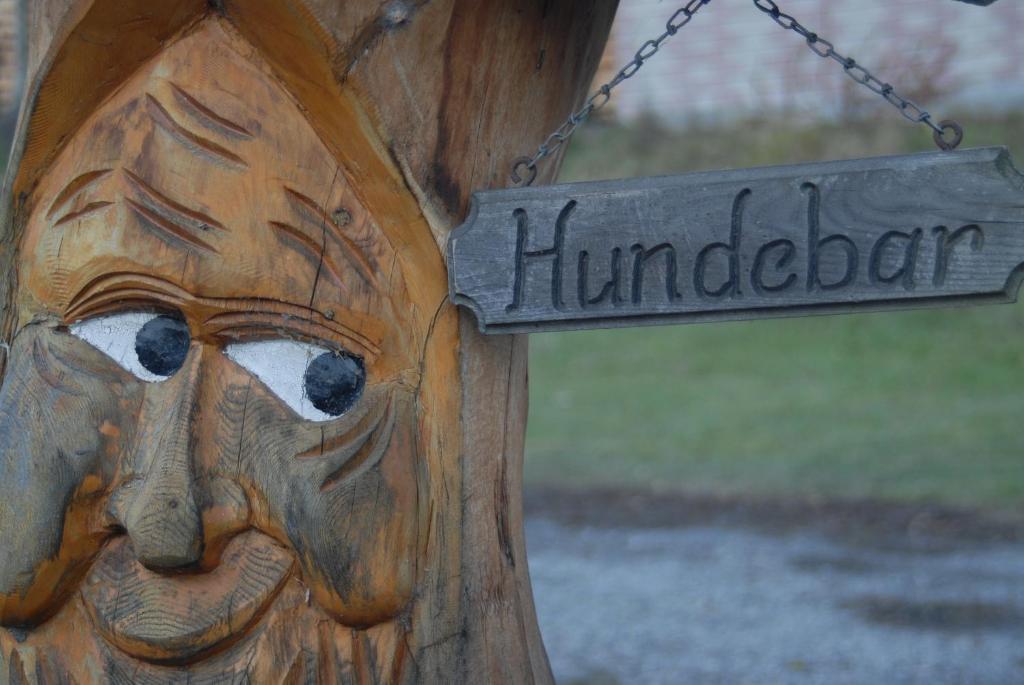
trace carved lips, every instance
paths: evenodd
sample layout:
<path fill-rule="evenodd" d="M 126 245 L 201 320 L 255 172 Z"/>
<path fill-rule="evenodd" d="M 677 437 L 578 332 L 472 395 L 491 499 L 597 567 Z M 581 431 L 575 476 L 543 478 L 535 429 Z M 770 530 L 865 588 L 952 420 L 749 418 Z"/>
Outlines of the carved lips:
<path fill-rule="evenodd" d="M 220 564 L 210 572 L 200 574 L 164 575 L 147 569 L 138 562 L 127 535 L 113 540 L 101 553 L 83 585 L 82 595 L 96 626 L 106 640 L 128 654 L 149 661 L 184 663 L 203 656 L 219 644 L 241 634 L 261 617 L 289 576 L 294 562 L 293 555 L 267 535 L 251 530 L 234 537 L 225 550 Z"/>

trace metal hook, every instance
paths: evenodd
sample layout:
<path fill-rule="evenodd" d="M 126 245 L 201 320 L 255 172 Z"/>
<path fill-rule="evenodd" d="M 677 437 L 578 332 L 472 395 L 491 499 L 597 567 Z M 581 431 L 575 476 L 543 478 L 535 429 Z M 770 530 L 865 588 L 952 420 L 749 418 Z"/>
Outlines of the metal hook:
<path fill-rule="evenodd" d="M 513 161 L 510 179 L 515 186 L 524 187 L 530 186 L 536 178 L 538 171 L 536 163 L 528 156 L 518 157 Z M 525 176 L 520 176 L 519 169 L 525 167 L 528 171 Z"/>
<path fill-rule="evenodd" d="M 956 121 L 950 120 L 943 120 L 938 125 L 939 129 L 933 132 L 933 139 L 937 146 L 942 150 L 947 151 L 951 151 L 957 148 L 963 140 L 964 130 Z M 950 142 L 946 140 L 945 133 L 950 130 L 953 131 L 954 137 Z"/>

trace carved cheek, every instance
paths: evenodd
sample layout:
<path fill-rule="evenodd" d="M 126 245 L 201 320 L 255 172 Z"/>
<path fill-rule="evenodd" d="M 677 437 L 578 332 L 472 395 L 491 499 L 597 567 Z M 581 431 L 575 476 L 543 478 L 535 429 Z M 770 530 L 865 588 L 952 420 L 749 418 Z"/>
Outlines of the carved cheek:
<path fill-rule="evenodd" d="M 413 401 L 407 394 L 370 388 L 349 422 L 344 416 L 336 425 L 301 422 L 292 415 L 284 416 L 279 402 L 265 397 L 256 385 L 249 394 L 246 425 L 260 427 L 247 431 L 240 463 L 257 491 L 254 501 L 254 524 L 294 549 L 304 579 L 316 603 L 344 624 L 354 626 L 374 625 L 399 613 L 411 600 L 414 581 L 416 532 L 419 525 L 417 507 L 417 452 L 413 439 Z"/>
<path fill-rule="evenodd" d="M 419 522 L 416 504 L 416 450 L 412 439 L 411 406 L 403 408 L 393 426 L 385 453 L 375 467 L 320 492 L 308 502 L 295 502 L 289 514 L 289 531 L 307 581 L 317 603 L 343 624 L 355 627 L 370 626 L 398 615 L 411 600 L 415 581 L 415 540 Z"/>
<path fill-rule="evenodd" d="M 31 327 L 23 330 L 12 345 L 11 362 L 0 393 L 0 537 L 6 546 L 0 561 L 0 624 L 32 624 L 49 614 L 74 586 L 85 565 L 98 548 L 104 534 L 95 527 L 100 524 L 101 494 L 106 488 L 120 451 L 122 406 L 114 391 L 118 383 L 106 383 L 86 369 L 69 368 L 72 340 L 50 329 Z"/>

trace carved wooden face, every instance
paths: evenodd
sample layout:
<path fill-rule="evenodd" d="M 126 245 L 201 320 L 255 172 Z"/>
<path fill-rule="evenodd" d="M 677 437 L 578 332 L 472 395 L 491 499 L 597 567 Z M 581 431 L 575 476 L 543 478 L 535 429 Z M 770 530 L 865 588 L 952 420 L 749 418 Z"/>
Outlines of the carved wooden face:
<path fill-rule="evenodd" d="M 133 656 L 155 661 L 196 659 L 259 624 L 285 583 L 303 583 L 313 604 L 347 626 L 366 627 L 398 615 L 412 598 L 420 516 L 417 506 L 418 465 L 414 408 L 419 354 L 408 326 L 394 253 L 299 108 L 244 44 L 209 21 L 124 84 L 71 139 L 33 195 L 18 276 L 19 322 L 0 399 L 0 542 L 0 624 L 35 626 L 56 613 L 76 591 L 106 642 Z"/>

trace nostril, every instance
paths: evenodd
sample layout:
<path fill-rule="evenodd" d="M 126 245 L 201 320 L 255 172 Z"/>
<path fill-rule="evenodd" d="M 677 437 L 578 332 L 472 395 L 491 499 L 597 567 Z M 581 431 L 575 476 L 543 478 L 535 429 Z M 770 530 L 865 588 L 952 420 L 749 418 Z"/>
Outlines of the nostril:
<path fill-rule="evenodd" d="M 168 507 L 171 509 L 177 509 L 178 505 L 178 501 L 175 499 L 170 499 L 168 503 Z"/>

